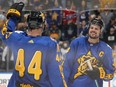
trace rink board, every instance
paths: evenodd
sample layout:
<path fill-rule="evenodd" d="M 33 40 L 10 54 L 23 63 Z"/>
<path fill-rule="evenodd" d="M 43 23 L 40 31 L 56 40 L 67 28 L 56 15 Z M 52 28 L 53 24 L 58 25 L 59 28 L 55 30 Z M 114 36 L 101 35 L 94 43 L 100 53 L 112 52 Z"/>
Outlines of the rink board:
<path fill-rule="evenodd" d="M 12 74 L 13 73 L 0 73 L 0 87 L 7 87 L 9 80 Z M 109 82 L 104 82 L 103 87 L 116 87 L 116 77 L 115 75 L 114 79 Z"/>

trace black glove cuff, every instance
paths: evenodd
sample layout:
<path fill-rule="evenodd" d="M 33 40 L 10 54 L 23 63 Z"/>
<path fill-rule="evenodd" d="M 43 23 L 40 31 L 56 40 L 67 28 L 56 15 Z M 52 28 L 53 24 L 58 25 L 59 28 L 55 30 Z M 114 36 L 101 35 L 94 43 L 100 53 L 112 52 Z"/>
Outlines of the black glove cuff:
<path fill-rule="evenodd" d="M 102 67 L 93 67 L 93 70 L 90 70 L 85 72 L 90 78 L 95 79 L 101 78 L 102 79 L 105 77 L 106 73 L 104 68 Z"/>
<path fill-rule="evenodd" d="M 95 69 L 86 71 L 86 73 L 90 78 L 94 80 L 95 79 L 101 78 L 100 77 L 100 72 L 98 68 L 93 68 Z"/>

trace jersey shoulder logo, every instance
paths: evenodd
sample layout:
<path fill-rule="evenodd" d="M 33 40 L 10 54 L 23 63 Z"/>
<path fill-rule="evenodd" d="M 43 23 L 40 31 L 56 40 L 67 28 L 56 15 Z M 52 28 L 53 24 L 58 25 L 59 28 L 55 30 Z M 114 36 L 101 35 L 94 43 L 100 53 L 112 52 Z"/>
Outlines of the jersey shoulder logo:
<path fill-rule="evenodd" d="M 33 40 L 29 40 L 28 43 L 34 43 L 34 41 Z"/>

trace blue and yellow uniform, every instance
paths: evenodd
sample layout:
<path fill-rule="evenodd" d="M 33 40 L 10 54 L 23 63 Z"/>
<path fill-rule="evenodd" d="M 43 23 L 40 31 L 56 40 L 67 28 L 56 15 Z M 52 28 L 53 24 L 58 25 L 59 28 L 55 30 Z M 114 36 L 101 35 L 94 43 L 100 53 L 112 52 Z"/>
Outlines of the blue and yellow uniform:
<path fill-rule="evenodd" d="M 43 37 L 39 36 L 36 37 L 28 36 L 25 32 L 21 31 L 15 31 L 16 23 L 16 19 L 14 18 L 10 18 L 10 20 L 5 24 L 4 25 L 3 30 L 2 28 L 1 33 L 0 35 L 4 43 L 10 47 L 13 52 L 14 56 L 14 62 L 15 68 L 13 72 L 13 74 L 9 82 L 8 87 L 64 87 L 63 84 L 63 83 L 59 69 L 59 63 L 60 62 L 56 61 L 57 47 L 57 43 L 50 38 L 51 37 L 41 36 Z"/>
<path fill-rule="evenodd" d="M 90 61 L 93 67 L 94 66 L 99 66 L 98 64 L 98 60 L 102 65 L 103 67 L 100 67 L 101 72 L 100 76 L 97 80 L 97 82 L 99 86 L 100 87 L 104 87 L 102 86 L 103 84 L 103 80 L 109 80 L 113 78 L 114 70 L 113 62 L 112 53 L 111 47 L 110 47 L 105 43 L 101 41 L 99 43 L 93 44 L 89 43 L 88 41 L 88 37 L 79 37 L 72 41 L 72 44 L 71 42 L 70 48 L 66 56 L 66 58 L 64 64 L 63 70 L 64 74 L 64 76 L 68 85 L 68 87 L 97 87 L 96 82 L 95 84 L 95 80 L 92 80 L 85 72 L 88 68 L 88 66 L 86 60 L 90 59 Z M 105 72 L 103 69 L 104 66 L 105 70 Z"/>

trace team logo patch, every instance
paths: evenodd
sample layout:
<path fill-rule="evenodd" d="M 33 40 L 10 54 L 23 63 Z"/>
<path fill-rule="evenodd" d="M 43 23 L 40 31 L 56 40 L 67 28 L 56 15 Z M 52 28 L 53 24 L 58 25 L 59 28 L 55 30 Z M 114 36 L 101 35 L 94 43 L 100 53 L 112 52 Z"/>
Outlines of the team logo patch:
<path fill-rule="evenodd" d="M 35 43 L 33 42 L 35 41 L 32 40 L 28 41 L 28 43 Z"/>
<path fill-rule="evenodd" d="M 78 72 L 74 75 L 74 79 L 75 79 L 79 76 L 83 75 L 85 72 L 85 71 L 89 69 L 87 62 L 89 61 L 90 62 L 92 66 L 96 66 L 98 63 L 98 61 L 96 57 L 92 55 L 91 51 L 89 51 L 84 55 L 83 55 L 78 58 L 77 57 L 77 61 L 79 65 L 79 66 L 77 70 Z"/>

